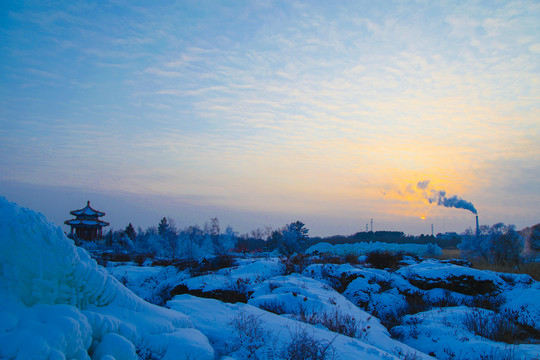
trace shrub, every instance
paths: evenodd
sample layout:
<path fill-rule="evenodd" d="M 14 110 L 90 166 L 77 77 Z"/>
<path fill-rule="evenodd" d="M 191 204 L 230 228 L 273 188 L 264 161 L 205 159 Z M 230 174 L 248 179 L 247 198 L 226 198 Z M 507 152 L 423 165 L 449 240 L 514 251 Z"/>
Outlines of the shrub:
<path fill-rule="evenodd" d="M 227 350 L 234 352 L 237 351 L 241 351 L 244 358 L 248 359 L 257 358 L 257 351 L 264 346 L 267 339 L 271 334 L 271 331 L 267 330 L 263 327 L 263 322 L 260 317 L 242 310 L 237 313 L 237 314 L 229 323 L 236 336 L 230 344 L 228 344 L 229 348 Z"/>
<path fill-rule="evenodd" d="M 342 257 L 341 256 L 328 253 L 322 253 L 317 257 L 313 259 L 312 258 L 312 263 L 331 264 L 342 264 L 347 261 Z"/>
<path fill-rule="evenodd" d="M 237 264 L 235 258 L 232 256 L 228 254 L 222 254 L 218 256 L 217 256 L 208 262 L 208 266 L 209 265 L 207 270 L 212 271 L 214 271 L 235 266 Z"/>
<path fill-rule="evenodd" d="M 476 335 L 492 340 L 510 344 L 514 344 L 522 340 L 528 336 L 519 325 L 511 321 L 502 315 L 492 312 L 487 313 L 476 310 L 472 310 L 465 315 L 464 322 L 464 326 Z"/>
<path fill-rule="evenodd" d="M 278 315 L 286 314 L 285 304 L 282 302 L 272 301 L 274 302 L 265 302 L 259 305 L 259 308 L 263 310 L 271 312 Z"/>
<path fill-rule="evenodd" d="M 346 263 L 348 263 L 352 265 L 356 265 L 360 263 L 359 259 L 359 255 L 355 253 L 348 253 L 344 255 L 344 259 Z"/>
<path fill-rule="evenodd" d="M 336 283 L 334 289 L 340 293 L 343 293 L 347 288 L 352 281 L 353 281 L 360 276 L 359 275 L 352 273 L 352 274 L 344 272 L 340 276 L 340 277 L 336 279 L 339 283 Z"/>
<path fill-rule="evenodd" d="M 425 300 L 421 292 L 406 292 L 402 294 L 405 296 L 408 305 L 404 312 L 407 314 L 414 314 L 426 311 L 431 307 Z"/>
<path fill-rule="evenodd" d="M 320 360 L 335 359 L 335 350 L 332 345 L 333 341 L 315 339 L 314 334 L 309 332 L 305 327 L 298 327 L 294 333 L 291 333 L 291 341 L 284 349 L 282 353 L 282 358 L 293 360 Z"/>
<path fill-rule="evenodd" d="M 506 300 L 504 296 L 500 294 L 497 294 L 492 296 L 488 295 L 477 295 L 473 297 L 472 301 L 467 304 L 468 306 L 473 307 L 496 311 L 504 304 Z"/>
<path fill-rule="evenodd" d="M 405 312 L 400 309 L 395 311 L 389 312 L 379 315 L 377 311 L 373 311 L 373 315 L 379 318 L 382 325 L 389 330 L 392 336 L 397 338 L 401 337 L 399 333 L 394 333 L 392 329 L 396 326 L 400 325 L 402 321 Z"/>
<path fill-rule="evenodd" d="M 462 298 L 458 297 L 453 297 L 450 291 L 444 291 L 444 295 L 440 298 L 439 298 L 434 301 L 430 302 L 431 307 L 432 306 L 439 307 L 451 307 L 463 305 L 464 301 Z"/>
<path fill-rule="evenodd" d="M 392 312 L 388 312 L 383 314 L 379 314 L 376 310 L 373 313 L 373 315 L 379 318 L 383 326 L 390 330 L 394 327 L 401 324 L 402 320 L 405 315 L 412 315 L 429 310 L 431 308 L 430 304 L 426 301 L 421 292 L 414 292 L 400 292 L 400 294 L 404 296 L 406 300 L 407 304 L 405 307 L 401 307 Z M 393 336 L 399 337 L 400 334 L 392 333 Z"/>
<path fill-rule="evenodd" d="M 347 336 L 362 339 L 366 336 L 370 326 L 365 324 L 359 324 L 353 316 L 342 312 L 337 309 L 330 312 L 311 312 L 300 302 L 297 314 L 294 317 L 298 320 L 311 325 L 320 325 L 333 332 Z M 276 307 L 273 312 L 280 311 L 285 312 L 282 308 Z"/>
<path fill-rule="evenodd" d="M 279 258 L 285 270 L 285 274 L 288 275 L 294 273 L 300 273 L 307 267 L 309 258 L 306 254 L 296 254 L 292 256 L 283 256 Z"/>
<path fill-rule="evenodd" d="M 331 331 L 337 333 L 347 336 L 352 337 L 364 337 L 367 333 L 370 327 L 369 325 L 361 328 L 354 317 L 350 315 L 343 313 L 336 309 L 330 313 L 325 312 L 318 316 L 317 322 Z"/>
<path fill-rule="evenodd" d="M 406 360 L 421 360 L 422 358 L 421 356 L 414 352 L 406 352 L 401 348 L 396 348 L 394 351 L 394 352 L 398 357 L 399 359 Z"/>
<path fill-rule="evenodd" d="M 238 293 L 246 295 L 246 298 L 249 291 L 249 286 L 251 282 L 252 281 L 248 278 L 237 278 L 236 282 L 233 283 L 231 287 L 233 291 L 237 292 Z"/>
<path fill-rule="evenodd" d="M 133 261 L 139 266 L 142 266 L 145 260 L 150 257 L 150 254 L 137 254 L 133 257 Z"/>
<path fill-rule="evenodd" d="M 382 251 L 376 250 L 378 251 L 373 251 L 367 254 L 366 262 L 371 264 L 374 268 L 381 269 L 396 269 L 399 267 L 399 263 L 403 258 L 403 252 L 394 253 L 387 251 Z"/>

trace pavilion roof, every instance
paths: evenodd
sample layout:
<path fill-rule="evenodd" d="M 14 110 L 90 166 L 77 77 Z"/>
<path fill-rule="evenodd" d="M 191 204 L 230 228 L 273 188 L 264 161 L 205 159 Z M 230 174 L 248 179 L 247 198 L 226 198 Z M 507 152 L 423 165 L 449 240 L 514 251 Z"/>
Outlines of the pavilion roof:
<path fill-rule="evenodd" d="M 98 211 L 90 207 L 90 201 L 87 201 L 87 205 L 83 209 L 75 210 L 74 210 L 69 213 L 71 214 L 78 217 L 83 216 L 96 217 L 100 217 L 105 215 L 105 213 L 103 212 Z"/>
<path fill-rule="evenodd" d="M 108 222 L 102 221 L 98 219 L 72 219 L 64 222 L 65 224 L 77 227 L 79 226 L 88 227 L 97 227 L 108 226 L 109 224 Z"/>

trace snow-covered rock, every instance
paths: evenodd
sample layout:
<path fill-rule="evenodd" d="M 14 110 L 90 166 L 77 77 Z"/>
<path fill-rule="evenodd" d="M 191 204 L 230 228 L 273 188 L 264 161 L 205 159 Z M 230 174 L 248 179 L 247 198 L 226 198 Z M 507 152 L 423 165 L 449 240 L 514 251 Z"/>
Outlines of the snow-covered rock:
<path fill-rule="evenodd" d="M 396 273 L 402 276 L 415 286 L 421 289 L 426 290 L 437 288 L 446 289 L 468 295 L 481 295 L 499 292 L 505 285 L 504 280 L 495 273 L 456 265 L 449 263 L 444 263 L 434 260 L 426 260 L 420 263 L 400 268 Z"/>
<path fill-rule="evenodd" d="M 248 304 L 263 308 L 277 306 L 282 314 L 289 314 L 295 317 L 307 317 L 314 316 L 319 318 L 324 315 L 329 317 L 342 315 L 350 318 L 350 322 L 356 326 L 356 337 L 361 338 L 368 336 L 385 336 L 389 335 L 386 329 L 372 316 L 358 308 L 343 296 L 330 287 L 316 280 L 296 274 L 286 276 L 274 277 L 256 286 Z"/>
<path fill-rule="evenodd" d="M 523 284 L 505 292 L 505 301 L 501 308 L 501 312 L 507 312 L 508 315 L 513 317 L 521 323 L 528 325 L 534 328 L 540 333 L 540 282 L 535 282 L 529 285 L 523 285 Z"/>
<path fill-rule="evenodd" d="M 161 267 L 126 265 L 111 266 L 109 261 L 109 266 L 106 268 L 108 272 L 130 289 L 138 296 L 151 303 L 159 305 L 164 305 L 166 301 L 171 299 L 170 292 L 174 286 L 183 280 L 189 277 L 189 273 L 186 271 L 179 272 L 174 266 Z"/>
<path fill-rule="evenodd" d="M 283 274 L 283 265 L 275 258 L 270 259 L 260 259 L 251 261 L 233 268 L 227 268 L 221 269 L 211 274 L 199 276 L 187 279 L 180 283 L 184 285 L 189 289 L 194 290 L 196 289 L 204 292 L 208 292 L 216 290 L 235 289 L 239 282 L 246 284 L 255 284 L 271 277 Z"/>
<path fill-rule="evenodd" d="M 172 296 L 186 293 L 207 298 L 215 298 L 229 302 L 246 302 L 254 286 L 266 279 L 283 274 L 283 266 L 276 257 L 271 259 L 263 259 L 244 261 L 241 265 L 231 268 L 227 268 L 221 269 L 211 274 L 204 275 L 186 279 L 178 283 L 171 291 Z"/>
<path fill-rule="evenodd" d="M 432 310 L 412 315 L 407 315 L 403 320 L 403 325 L 397 326 L 392 329 L 393 333 L 409 345 L 426 353 L 434 355 L 438 359 L 459 359 L 464 358 L 473 360 L 490 359 L 536 359 L 540 353 L 540 344 L 508 344 L 491 340 L 477 334 L 497 325 L 498 315 L 492 311 L 483 309 L 472 309 L 465 306 L 459 306 Z M 471 327 L 475 325 L 474 320 L 478 318 L 479 331 L 472 331 Z"/>

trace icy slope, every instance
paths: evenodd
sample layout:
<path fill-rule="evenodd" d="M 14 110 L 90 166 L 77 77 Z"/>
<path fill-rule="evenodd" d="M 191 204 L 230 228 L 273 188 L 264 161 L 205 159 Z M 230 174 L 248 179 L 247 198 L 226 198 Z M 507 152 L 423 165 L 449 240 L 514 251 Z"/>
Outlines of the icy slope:
<path fill-rule="evenodd" d="M 75 247 L 72 241 L 66 238 L 61 229 L 48 222 L 42 215 L 9 202 L 0 196 L 0 330 L 0 358 L 38 359 L 91 358 L 137 359 L 137 354 L 144 356 L 157 356 L 164 359 L 184 359 L 188 358 L 213 359 L 214 352 L 206 337 L 192 326 L 189 318 L 181 313 L 149 304 L 136 296 L 95 263 L 83 249 Z"/>

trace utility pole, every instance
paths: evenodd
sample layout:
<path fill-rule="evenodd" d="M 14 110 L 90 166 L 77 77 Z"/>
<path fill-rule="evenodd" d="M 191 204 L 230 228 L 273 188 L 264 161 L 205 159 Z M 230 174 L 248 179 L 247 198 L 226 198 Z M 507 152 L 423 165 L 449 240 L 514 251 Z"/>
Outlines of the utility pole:
<path fill-rule="evenodd" d="M 373 219 L 371 219 L 371 232 L 373 232 Z"/>
<path fill-rule="evenodd" d="M 431 235 L 434 236 L 434 226 L 435 225 L 431 224 Z"/>

